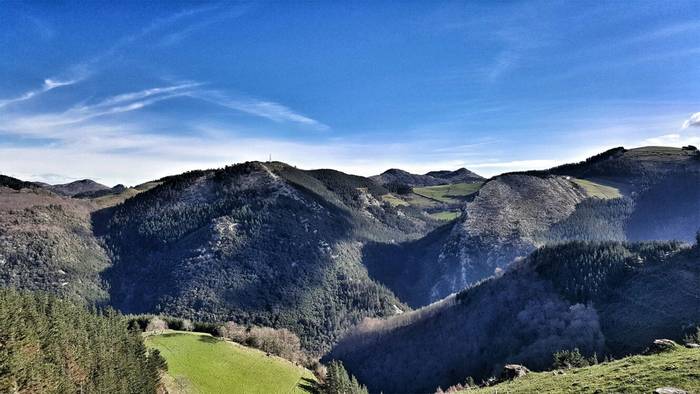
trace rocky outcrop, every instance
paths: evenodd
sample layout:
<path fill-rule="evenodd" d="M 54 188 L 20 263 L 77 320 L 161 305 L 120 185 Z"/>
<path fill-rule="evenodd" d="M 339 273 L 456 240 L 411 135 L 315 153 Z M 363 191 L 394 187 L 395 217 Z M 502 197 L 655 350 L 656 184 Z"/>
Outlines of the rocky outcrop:
<path fill-rule="evenodd" d="M 682 389 L 671 387 L 660 387 L 662 388 L 658 388 L 653 391 L 653 394 L 687 394 L 687 391 L 686 391 Z"/>
<path fill-rule="evenodd" d="M 672 340 L 668 339 L 657 339 L 652 342 L 652 344 L 645 350 L 644 354 L 649 355 L 662 353 L 666 352 L 671 351 L 679 347 L 677 343 Z"/>
<path fill-rule="evenodd" d="M 523 377 L 531 371 L 528 368 L 522 365 L 518 364 L 506 364 L 501 374 L 501 381 L 507 381 L 512 380 Z"/>

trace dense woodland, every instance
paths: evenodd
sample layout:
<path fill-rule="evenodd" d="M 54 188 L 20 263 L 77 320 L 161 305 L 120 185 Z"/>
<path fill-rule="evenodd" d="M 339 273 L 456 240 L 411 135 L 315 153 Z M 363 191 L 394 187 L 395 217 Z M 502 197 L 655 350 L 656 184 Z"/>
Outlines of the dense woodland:
<path fill-rule="evenodd" d="M 47 393 L 155 393 L 160 381 L 160 371 L 166 367 L 164 361 L 156 351 L 148 352 L 139 333 L 128 329 L 126 319 L 113 311 L 89 311 L 83 307 L 50 295 L 15 291 L 10 289 L 0 289 L 0 392 Z"/>

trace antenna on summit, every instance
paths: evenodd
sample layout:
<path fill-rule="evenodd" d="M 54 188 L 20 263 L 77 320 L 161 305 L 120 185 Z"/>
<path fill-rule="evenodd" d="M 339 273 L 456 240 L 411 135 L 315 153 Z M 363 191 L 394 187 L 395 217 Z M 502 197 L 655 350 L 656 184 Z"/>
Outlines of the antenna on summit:
<path fill-rule="evenodd" d="M 268 162 L 272 162 L 272 158 L 270 153 L 269 155 L 269 159 Z"/>

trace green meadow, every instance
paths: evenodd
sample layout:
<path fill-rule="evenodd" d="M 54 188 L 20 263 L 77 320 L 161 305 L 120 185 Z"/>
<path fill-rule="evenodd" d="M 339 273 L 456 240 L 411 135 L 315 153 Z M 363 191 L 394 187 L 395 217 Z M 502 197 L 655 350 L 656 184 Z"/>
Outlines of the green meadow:
<path fill-rule="evenodd" d="M 316 380 L 311 372 L 279 357 L 269 356 L 258 350 L 245 347 L 232 342 L 219 339 L 207 334 L 174 331 L 170 330 L 158 335 L 148 335 L 145 339 L 148 347 L 158 349 L 167 362 L 168 370 L 164 380 L 169 393 L 198 393 L 202 394 L 217 393 L 309 393 L 308 387 Z"/>
<path fill-rule="evenodd" d="M 571 180 L 578 185 L 584 188 L 587 194 L 591 197 L 597 197 L 603 199 L 612 199 L 622 197 L 620 190 L 614 187 L 605 185 L 588 180 L 584 179 L 577 179 L 575 178 Z"/>
<path fill-rule="evenodd" d="M 455 184 L 413 188 L 413 192 L 423 197 L 449 204 L 456 204 L 462 202 L 463 198 L 478 191 L 482 184 L 480 183 L 457 183 Z"/>

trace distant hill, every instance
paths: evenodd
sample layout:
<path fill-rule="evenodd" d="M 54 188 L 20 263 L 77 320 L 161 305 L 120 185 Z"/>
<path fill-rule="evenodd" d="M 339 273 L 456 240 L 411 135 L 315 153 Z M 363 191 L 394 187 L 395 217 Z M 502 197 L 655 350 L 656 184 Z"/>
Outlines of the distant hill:
<path fill-rule="evenodd" d="M 36 188 L 37 186 L 30 182 L 22 181 L 18 179 L 0 174 L 0 187 L 5 187 L 16 190 L 19 190 L 23 188 Z"/>
<path fill-rule="evenodd" d="M 486 180 L 479 175 L 465 168 L 461 168 L 454 171 L 432 171 L 425 174 L 426 176 L 430 176 L 436 178 L 443 179 L 449 183 L 463 183 L 478 182 Z"/>
<path fill-rule="evenodd" d="M 85 179 L 64 184 L 60 184 L 48 186 L 47 188 L 55 193 L 67 196 L 73 196 L 77 195 L 82 194 L 92 193 L 100 191 L 109 190 L 110 188 L 106 186 L 89 179 Z"/>
<path fill-rule="evenodd" d="M 465 183 L 482 182 L 484 178 L 464 168 L 453 171 L 433 171 L 424 175 L 414 174 L 398 169 L 390 169 L 379 175 L 369 177 L 373 180 L 381 185 L 392 184 L 401 184 L 414 187 L 419 186 L 432 186 L 456 183 Z"/>
<path fill-rule="evenodd" d="M 617 357 L 640 352 L 656 338 L 682 339 L 685 330 L 700 322 L 700 294 L 696 285 L 700 282 L 700 246 L 690 248 L 678 243 L 648 243 L 584 242 L 576 241 L 539 249 L 523 262 L 511 266 L 502 276 L 490 279 L 430 306 L 383 321 L 369 319 L 345 337 L 327 358 L 341 360 L 347 368 L 374 392 L 430 392 L 438 386 L 447 387 L 471 377 L 477 380 L 497 375 L 505 363 L 518 363 L 539 370 L 550 366 L 553 352 L 577 347 L 587 356 L 597 353 L 600 360 L 606 355 Z"/>

